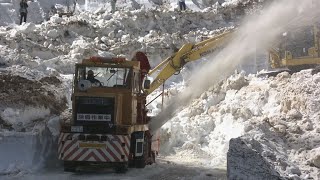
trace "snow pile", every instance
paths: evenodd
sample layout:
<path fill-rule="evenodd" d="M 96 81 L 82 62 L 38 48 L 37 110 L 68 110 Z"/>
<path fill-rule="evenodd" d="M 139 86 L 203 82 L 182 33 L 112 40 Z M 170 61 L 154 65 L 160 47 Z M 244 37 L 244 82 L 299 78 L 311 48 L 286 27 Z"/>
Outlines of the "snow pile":
<path fill-rule="evenodd" d="M 236 74 L 224 81 L 219 85 L 212 87 L 189 105 L 181 110 L 177 115 L 163 126 L 161 130 L 163 144 L 161 148 L 162 153 L 169 155 L 176 153 L 173 157 L 181 161 L 192 162 L 196 161 L 201 165 L 207 165 L 213 167 L 226 167 L 226 153 L 229 148 L 228 163 L 229 179 L 256 179 L 263 178 L 267 179 L 272 175 L 282 177 L 312 178 L 319 179 L 319 125 L 318 120 L 320 116 L 318 108 L 320 104 L 318 100 L 320 73 L 312 74 L 311 70 L 305 70 L 291 75 L 286 72 L 280 74 L 275 77 L 261 78 L 251 75 Z M 242 137 L 230 141 L 230 150 L 229 147 L 229 140 L 240 136 Z"/>
<path fill-rule="evenodd" d="M 61 14 L 69 12 L 73 12 L 77 14 L 83 11 L 88 11 L 96 13 L 108 13 L 111 17 L 111 2 L 108 0 L 90 1 L 92 0 L 49 0 L 51 1 L 43 0 L 34 0 L 28 2 L 28 16 L 27 21 L 38 24 L 49 19 L 55 13 L 59 13 Z M 186 1 L 187 9 L 189 11 L 201 11 L 206 12 L 213 11 L 228 12 L 223 16 L 234 17 L 247 10 L 242 7 L 247 6 L 256 5 L 255 1 L 241 0 L 217 0 L 211 1 L 205 0 L 207 1 Z M 116 3 L 116 10 L 119 11 L 151 10 L 172 11 L 178 11 L 178 0 L 173 0 L 166 1 L 160 0 L 147 0 L 149 1 L 141 0 L 137 1 L 131 0 L 130 1 L 118 0 Z M 0 0 L 0 26 L 4 26 L 8 25 L 17 24 L 20 22 L 19 15 L 19 0 Z M 242 10 L 235 10 L 240 9 Z"/>
<path fill-rule="evenodd" d="M 0 156 L 1 160 L 0 167 L 0 174 L 23 173 L 31 172 L 49 164 L 48 161 L 53 158 L 47 158 L 55 152 L 51 149 L 57 149 L 55 139 L 58 135 L 59 125 L 59 116 L 67 107 L 67 101 L 64 95 L 59 93 L 66 93 L 64 84 L 56 77 L 44 77 L 38 76 L 36 80 L 32 79 L 25 71 L 12 71 L 8 68 L 8 74 L 1 71 L 0 91 L 1 102 L 0 109 Z M 12 74 L 21 74 L 26 77 L 31 78 L 29 79 Z M 58 162 L 50 162 L 51 166 Z M 22 67 L 18 70 L 24 70 Z"/>
<path fill-rule="evenodd" d="M 111 52 L 118 55 L 123 55 L 130 59 L 133 53 L 138 50 L 142 50 L 146 52 L 154 65 L 171 54 L 174 49 L 181 47 L 181 45 L 187 42 L 195 42 L 201 40 L 201 37 L 221 33 L 227 27 L 231 27 L 232 24 L 227 23 L 220 19 L 215 19 L 215 15 L 211 13 L 197 13 L 191 14 L 185 17 L 180 15 L 176 12 L 170 12 L 164 13 L 160 11 L 147 12 L 142 10 L 134 12 L 123 12 L 115 14 L 112 20 L 108 13 L 99 15 L 84 12 L 76 16 L 59 18 L 58 16 L 53 16 L 50 20 L 39 25 L 28 23 L 21 26 L 16 26 L 11 28 L 7 27 L 0 28 L 0 43 L 2 47 L 1 54 L 2 58 L 0 62 L 9 66 L 15 64 L 23 64 L 43 72 L 49 67 L 51 72 L 56 71 L 64 74 L 73 72 L 73 64 L 84 58 L 106 52 Z M 170 24 L 177 24 L 174 28 Z M 202 17 L 200 21 L 195 19 Z M 202 27 L 199 31 L 197 27 Z"/>
<path fill-rule="evenodd" d="M 157 129 L 161 127 L 161 125 L 175 114 L 175 110 L 182 106 L 186 105 L 194 98 L 198 96 L 203 92 L 207 90 L 211 85 L 219 82 L 232 74 L 233 71 L 243 64 L 248 64 L 252 58 L 248 58 L 257 52 L 257 49 L 268 49 L 277 39 L 278 35 L 283 33 L 288 27 L 287 22 L 298 16 L 307 17 L 311 16 L 316 17 L 314 14 L 310 14 L 312 6 L 310 1 L 305 1 L 298 6 L 297 7 L 297 2 L 293 1 L 284 0 L 279 2 L 274 3 L 263 9 L 261 13 L 247 17 L 244 22 L 236 31 L 231 38 L 230 42 L 216 54 L 213 54 L 209 61 L 197 71 L 195 71 L 189 82 L 189 86 L 180 94 L 171 101 L 163 112 L 159 114 L 151 124 L 152 129 Z M 304 22 L 300 19 L 296 19 L 297 23 Z"/>
<path fill-rule="evenodd" d="M 172 54 L 178 48 L 187 42 L 197 42 L 208 36 L 218 34 L 229 28 L 233 27 L 239 16 L 235 16 L 227 21 L 225 19 L 225 11 L 233 12 L 232 9 L 221 10 L 221 12 L 198 12 L 181 14 L 180 12 L 170 11 L 152 10 L 148 11 L 142 9 L 134 11 L 118 11 L 113 15 L 103 11 L 98 13 L 84 12 L 79 12 L 79 14 L 69 17 L 54 15 L 47 21 L 40 24 L 27 23 L 21 26 L 10 26 L 0 27 L 0 44 L 1 48 L 0 55 L 0 65 L 11 71 L 20 72 L 19 75 L 28 74 L 27 77 L 50 76 L 59 76 L 59 74 L 69 74 L 73 73 L 73 64 L 82 60 L 90 56 L 110 52 L 118 55 L 122 55 L 130 59 L 135 51 L 140 50 L 146 52 L 153 66 Z"/>
<path fill-rule="evenodd" d="M 316 162 L 317 157 L 306 156 L 309 151 L 315 152 L 319 146 L 316 138 L 318 134 L 315 129 L 310 133 L 305 129 L 307 136 L 301 140 L 301 127 L 311 127 L 317 122 L 317 115 L 312 121 L 310 117 L 317 111 L 306 111 L 307 120 L 303 120 L 302 110 L 308 109 L 304 103 L 305 98 L 312 100 L 309 104 L 315 104 L 316 96 L 309 93 L 317 91 L 317 83 L 312 83 L 314 77 L 302 74 L 293 75 L 294 82 L 288 85 L 288 74 L 281 74 L 275 79 L 270 79 L 270 85 L 263 79 L 252 77 L 246 77 L 241 73 L 220 84 L 218 83 L 243 61 L 249 60 L 246 58 L 256 50 L 251 45 L 258 41 L 258 48 L 265 48 L 272 42 L 276 40 L 278 34 L 290 27 L 287 21 L 292 20 L 299 25 L 304 25 L 306 20 L 314 18 L 320 12 L 315 10 L 311 0 L 300 4 L 295 1 L 284 0 L 276 3 L 265 9 L 264 13 L 259 16 L 252 18 L 240 28 L 233 41 L 202 69 L 191 78 L 189 85 L 178 95 L 168 102 L 167 108 L 151 121 L 151 127 L 155 129 L 167 120 L 172 119 L 162 127 L 162 138 L 165 145 L 162 149 L 165 154 L 172 154 L 180 161 L 194 162 L 198 160 L 198 164 L 207 164 L 214 167 L 226 166 L 226 153 L 229 147 L 229 140 L 253 131 L 248 141 L 241 141 L 234 140 L 230 150 L 229 177 L 246 179 L 250 177 L 257 178 L 277 176 L 292 178 L 296 177 L 301 178 L 311 177 L 318 179 L 318 169 L 312 164 L 305 163 L 305 158 L 310 158 L 312 162 Z M 291 119 L 282 123 L 276 124 L 275 128 L 282 132 L 288 129 L 290 138 L 279 138 L 277 133 L 269 133 L 261 122 L 270 117 L 275 118 L 273 122 L 280 122 L 284 112 L 284 118 Z M 299 156 L 300 151 L 290 143 L 294 142 L 295 146 L 301 147 L 310 147 Z M 248 156 L 242 156 L 243 153 L 255 154 L 254 152 L 262 154 L 253 157 L 246 161 Z M 291 85 L 300 93 L 291 93 L 292 89 L 285 89 Z M 300 98 L 292 98 L 293 95 L 306 95 Z M 279 98 L 286 98 L 279 104 Z M 261 164 L 262 168 L 253 168 Z M 193 96 L 201 99 L 192 100 Z M 212 84 L 217 84 L 216 86 L 209 88 Z M 242 142 L 249 144 L 240 146 Z M 311 91 L 309 84 L 313 87 Z M 202 93 L 206 89 L 210 90 Z M 181 105 L 186 107 L 181 109 Z M 246 166 L 241 162 L 246 162 Z M 298 119 L 302 122 L 297 123 Z"/>
<path fill-rule="evenodd" d="M 231 75 L 232 72 L 240 66 L 251 60 L 249 57 L 255 54 L 258 49 L 267 49 L 277 40 L 278 36 L 293 26 L 286 22 L 293 21 L 296 27 L 302 26 L 311 19 L 316 18 L 319 13 L 311 0 L 305 1 L 298 5 L 297 1 L 283 0 L 282 1 L 274 3 L 263 9 L 261 14 L 256 14 L 247 18 L 244 23 L 233 35 L 230 42 L 216 54 L 213 55 L 208 62 L 196 71 L 190 79 L 189 84 L 183 92 L 169 102 L 164 111 L 163 111 L 150 123 L 151 129 L 155 130 L 161 127 L 164 123 L 175 115 L 175 113 L 179 111 L 179 107 L 187 105 L 194 98 L 200 95 L 204 91 L 208 89 L 212 84 L 216 84 L 220 81 Z"/>
<path fill-rule="evenodd" d="M 113 14 L 109 13 L 109 7 L 93 2 L 79 1 L 76 14 L 70 17 L 54 15 L 49 17 L 49 7 L 57 1 L 46 1 L 36 0 L 30 3 L 31 14 L 28 23 L 18 26 L 11 24 L 16 21 L 18 4 L 14 1 L 2 1 L 0 3 L 0 22 L 7 26 L 0 27 L 0 75 L 4 77 L 16 77 L 8 80 L 1 78 L 0 84 L 7 85 L 11 83 L 12 87 L 1 86 L 0 122 L 1 126 L 0 153 L 1 157 L 0 172 L 7 174 L 20 172 L 33 166 L 40 167 L 48 160 L 56 159 L 57 155 L 46 149 L 56 149 L 55 137 L 58 133 L 60 117 L 58 115 L 70 105 L 70 92 L 74 63 L 93 55 L 111 53 L 124 56 L 130 59 L 132 54 L 139 49 L 146 52 L 153 66 L 187 42 L 198 42 L 204 37 L 218 34 L 237 25 L 240 17 L 252 10 L 248 5 L 255 5 L 254 1 L 241 0 L 215 1 L 187 1 L 187 6 L 197 12 L 183 12 L 173 11 L 177 6 L 176 1 L 141 1 L 119 2 L 117 6 L 118 10 Z M 161 153 L 184 162 L 189 162 L 217 167 L 226 167 L 226 153 L 229 147 L 229 140 L 247 134 L 241 138 L 231 141 L 230 153 L 233 149 L 260 154 L 249 160 L 260 166 L 263 160 L 266 169 L 270 169 L 271 174 L 278 176 L 307 178 L 307 176 L 317 178 L 319 163 L 319 143 L 316 138 L 320 130 L 318 126 L 318 74 L 312 75 L 310 71 L 305 71 L 292 75 L 283 73 L 274 78 L 258 78 L 254 76 L 247 76 L 243 73 L 235 74 L 222 82 L 228 76 L 255 51 L 253 44 L 259 39 L 260 49 L 275 39 L 275 35 L 283 30 L 286 22 L 301 12 L 307 1 L 296 6 L 297 0 L 292 3 L 280 3 L 274 11 L 268 11 L 241 28 L 229 47 L 213 59 L 209 59 L 204 68 L 189 81 L 173 85 L 168 92 L 170 97 L 181 95 L 186 99 L 169 104 L 172 111 L 164 111 L 167 120 L 167 115 L 173 117 L 161 130 L 162 149 Z M 229 153 L 232 159 L 230 167 L 238 167 L 237 154 Z M 230 171 L 230 177 L 237 177 L 252 166 L 245 166 L 244 171 Z M 160 111 L 160 106 L 154 103 L 150 105 L 155 115 Z M 23 137 L 22 143 L 11 143 L 10 137 L 17 139 Z M 17 97 L 18 93 L 20 98 L 4 101 L 5 97 Z M 7 154 L 10 149 L 17 149 L 10 154 Z M 53 166 L 57 163 L 53 161 L 48 163 Z M 181 109 L 176 106 L 188 105 Z M 181 110 L 176 115 L 174 110 Z M 7 158 L 15 155 L 18 158 Z M 18 150 L 26 151 L 20 154 Z M 81 11 L 85 9 L 93 12 Z M 271 19 L 266 17 L 272 15 Z M 257 162 L 258 157 L 261 161 Z"/>
<path fill-rule="evenodd" d="M 252 144 L 257 144 L 262 147 L 252 149 L 267 161 L 284 177 L 297 178 L 310 178 L 319 179 L 319 139 L 318 139 L 320 126 L 318 122 L 319 116 L 318 106 L 319 102 L 316 97 L 319 95 L 319 74 L 312 75 L 312 71 L 306 70 L 292 75 L 285 73 L 280 74 L 275 78 L 270 78 L 264 82 L 269 87 L 263 91 L 269 92 L 264 97 L 265 105 L 259 108 L 261 113 L 259 121 L 254 121 L 255 125 L 251 131 L 247 132 L 245 136 L 236 141 L 244 141 L 241 145 L 238 143 L 233 143 L 230 147 L 231 151 L 230 156 L 231 160 L 235 154 L 232 153 L 235 149 L 240 150 L 245 146 L 255 146 Z M 251 159 L 247 160 L 237 157 L 243 161 L 241 167 L 236 163 L 229 165 L 233 169 L 240 168 L 231 177 L 246 177 L 241 175 L 243 169 L 253 168 L 253 164 L 248 163 Z"/>
<path fill-rule="evenodd" d="M 45 123 L 39 123 L 35 125 L 32 132 L 18 132 L 2 130 L 0 132 L 0 156 L 1 160 L 0 167 L 0 175 L 12 176 L 20 176 L 27 173 L 31 173 L 43 168 L 48 168 L 57 167 L 59 164 L 55 158 L 58 155 L 52 150 L 57 148 L 57 141 L 52 136 L 51 132 L 45 127 Z"/>
<path fill-rule="evenodd" d="M 217 167 L 224 167 L 226 162 L 226 152 L 228 149 L 228 141 L 232 138 L 239 137 L 244 133 L 246 126 L 243 122 L 238 120 L 238 118 L 243 119 L 249 110 L 245 109 L 239 109 L 233 105 L 241 99 L 234 99 L 236 92 L 248 83 L 243 73 L 231 77 L 223 84 L 211 87 L 210 89 L 202 94 L 199 99 L 193 100 L 190 105 L 183 109 L 170 121 L 165 124 L 161 129 L 161 135 L 162 145 L 161 150 L 163 154 L 177 153 L 178 157 L 180 157 L 182 161 L 193 161 L 197 159 L 202 159 L 198 162 L 203 165 L 207 165 Z"/>
<path fill-rule="evenodd" d="M 182 14 L 167 7 L 159 9 L 137 8 L 133 11 L 120 10 L 111 15 L 104 7 L 89 13 L 81 9 L 89 8 L 91 4 L 86 1 L 79 1 L 76 14 L 70 17 L 50 14 L 52 5 L 59 3 L 64 9 L 67 1 L 48 1 L 36 0 L 29 3 L 29 11 L 27 23 L 20 26 L 15 25 L 18 21 L 18 1 L 2 0 L 0 4 L 0 10 L 1 25 L 9 25 L 0 27 L 0 73 L 1 77 L 0 130 L 0 153 L 3 160 L 0 164 L 0 172 L 7 174 L 20 172 L 24 173 L 32 171 L 44 166 L 52 166 L 57 165 L 55 152 L 56 146 L 56 139 L 59 129 L 59 121 L 65 117 L 58 117 L 70 104 L 71 84 L 74 64 L 91 55 L 104 54 L 108 52 L 124 56 L 130 59 L 132 54 L 139 49 L 146 52 L 153 65 L 157 64 L 186 42 L 197 42 L 207 36 L 218 34 L 233 26 L 240 16 L 246 12 L 237 12 L 236 8 L 216 7 L 214 12 L 208 9 L 201 12 L 186 12 Z M 18 158 L 7 158 L 13 156 Z"/>

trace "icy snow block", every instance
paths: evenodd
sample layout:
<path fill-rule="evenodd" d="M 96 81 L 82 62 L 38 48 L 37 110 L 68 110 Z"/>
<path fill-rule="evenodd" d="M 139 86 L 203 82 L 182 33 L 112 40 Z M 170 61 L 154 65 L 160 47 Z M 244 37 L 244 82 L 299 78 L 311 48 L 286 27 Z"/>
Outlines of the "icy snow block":
<path fill-rule="evenodd" d="M 5 173 L 6 174 L 15 173 L 24 170 L 30 170 L 33 168 L 34 162 L 34 156 L 37 152 L 35 146 L 36 146 L 37 138 L 36 136 L 28 133 L 16 133 L 7 135 L 0 134 L 0 172 L 1 174 Z"/>
<path fill-rule="evenodd" d="M 229 145 L 229 149 L 227 155 L 227 176 L 229 180 L 237 180 L 241 179 L 250 180 L 271 180 L 269 179 L 275 180 L 279 180 L 283 179 L 275 169 L 272 165 L 267 162 L 260 153 L 262 150 L 262 146 L 258 141 L 254 140 L 246 140 L 241 137 L 230 139 Z"/>

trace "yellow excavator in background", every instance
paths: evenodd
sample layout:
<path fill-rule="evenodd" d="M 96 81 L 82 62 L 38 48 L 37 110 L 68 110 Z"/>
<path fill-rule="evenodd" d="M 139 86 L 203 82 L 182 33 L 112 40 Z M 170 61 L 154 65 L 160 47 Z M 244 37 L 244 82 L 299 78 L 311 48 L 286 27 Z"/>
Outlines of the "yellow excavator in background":
<path fill-rule="evenodd" d="M 269 50 L 269 63 L 272 69 L 286 68 L 293 72 L 296 72 L 300 70 L 308 68 L 312 68 L 319 64 L 320 64 L 320 55 L 319 51 L 320 35 L 320 24 L 312 24 L 314 25 L 293 28 L 289 31 L 284 33 L 280 38 L 278 45 L 274 47 Z"/>

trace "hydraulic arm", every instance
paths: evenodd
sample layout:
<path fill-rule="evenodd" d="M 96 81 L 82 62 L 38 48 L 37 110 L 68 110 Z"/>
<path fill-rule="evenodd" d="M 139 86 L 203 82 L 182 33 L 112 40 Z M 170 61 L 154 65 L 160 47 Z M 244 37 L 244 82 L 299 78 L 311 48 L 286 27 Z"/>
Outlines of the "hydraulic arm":
<path fill-rule="evenodd" d="M 180 71 L 183 66 L 187 63 L 193 61 L 198 60 L 214 52 L 221 47 L 221 45 L 229 40 L 234 30 L 230 30 L 219 35 L 200 42 L 196 44 L 188 43 L 184 45 L 174 54 L 165 60 L 149 72 L 148 75 L 153 75 L 157 70 L 161 70 L 160 71 L 154 80 L 150 85 L 150 88 L 145 90 L 147 94 L 151 93 L 165 82 L 169 78 L 176 73 Z"/>

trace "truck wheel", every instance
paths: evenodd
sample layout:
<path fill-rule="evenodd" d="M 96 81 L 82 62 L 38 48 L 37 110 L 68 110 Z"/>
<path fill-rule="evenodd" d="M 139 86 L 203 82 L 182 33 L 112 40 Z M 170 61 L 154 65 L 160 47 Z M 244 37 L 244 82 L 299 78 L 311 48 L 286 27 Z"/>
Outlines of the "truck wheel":
<path fill-rule="evenodd" d="M 128 165 L 127 164 L 123 164 L 121 165 L 117 165 L 114 169 L 116 173 L 126 173 L 128 169 Z"/>
<path fill-rule="evenodd" d="M 76 172 L 76 167 L 74 163 L 72 162 L 70 162 L 64 161 L 64 171 L 67 172 Z"/>
<path fill-rule="evenodd" d="M 129 160 L 128 165 L 129 168 L 131 168 L 135 167 L 135 160 Z"/>
<path fill-rule="evenodd" d="M 135 164 L 136 168 L 143 168 L 147 165 L 146 164 L 144 157 L 143 159 L 137 159 L 135 160 Z"/>

